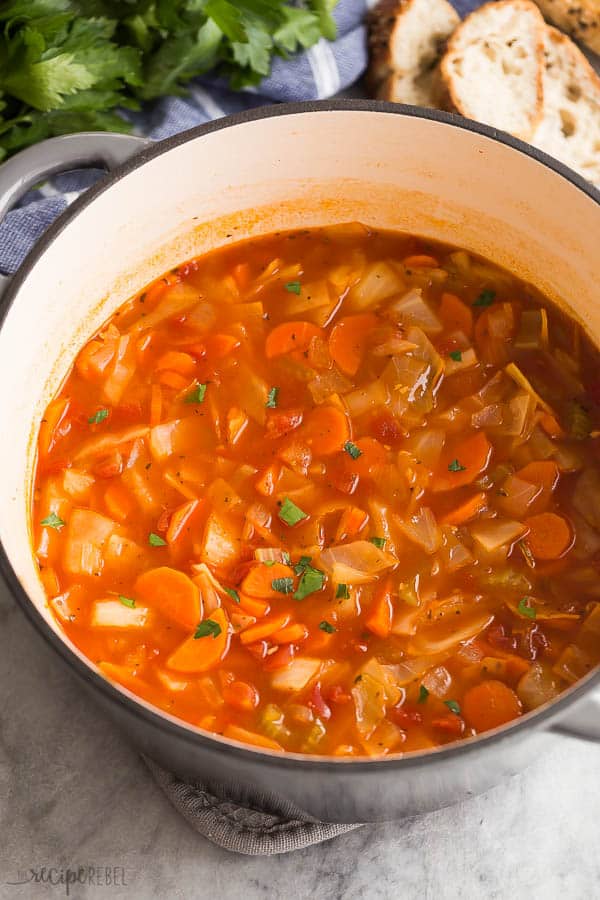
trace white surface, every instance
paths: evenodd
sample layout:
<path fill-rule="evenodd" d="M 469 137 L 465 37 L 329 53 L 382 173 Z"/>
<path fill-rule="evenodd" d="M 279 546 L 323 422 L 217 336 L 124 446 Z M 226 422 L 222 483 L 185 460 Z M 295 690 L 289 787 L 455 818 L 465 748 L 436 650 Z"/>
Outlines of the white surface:
<path fill-rule="evenodd" d="M 1 588 L 0 593 L 0 836 L 0 899 L 33 900 L 66 896 L 64 886 L 6 884 L 26 878 L 31 867 L 124 866 L 127 887 L 89 886 L 70 890 L 75 900 L 155 900 L 247 900 L 296 897 L 317 900 L 456 900 L 538 900 L 582 900 L 598 896 L 600 881 L 600 748 L 557 737 L 555 749 L 523 774 L 473 801 L 408 822 L 367 827 L 318 847 L 275 858 L 250 858 L 231 855 L 200 838 L 170 806 L 137 756 L 40 639 Z"/>

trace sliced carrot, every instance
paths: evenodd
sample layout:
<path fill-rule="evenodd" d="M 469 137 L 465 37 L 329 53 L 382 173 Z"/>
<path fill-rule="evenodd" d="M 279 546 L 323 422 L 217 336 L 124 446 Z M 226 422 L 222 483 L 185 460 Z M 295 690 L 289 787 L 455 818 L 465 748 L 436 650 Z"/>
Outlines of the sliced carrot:
<path fill-rule="evenodd" d="M 167 666 L 180 672 L 193 673 L 205 672 L 217 666 L 224 658 L 228 652 L 231 638 L 227 616 L 222 608 L 217 608 L 210 615 L 210 620 L 220 628 L 219 632 L 215 637 L 211 634 L 198 638 L 191 636 L 179 646 L 167 661 Z"/>
<path fill-rule="evenodd" d="M 446 491 L 472 483 L 487 466 L 489 462 L 492 450 L 491 446 L 485 434 L 479 431 L 459 442 L 452 443 L 449 448 L 445 447 L 442 453 L 437 474 L 433 481 L 432 488 L 434 492 Z"/>
<path fill-rule="evenodd" d="M 461 704 L 462 714 L 468 724 L 478 732 L 486 731 L 504 724 L 520 716 L 522 712 L 521 702 L 515 692 L 502 682 L 495 680 L 487 680 L 469 689 L 466 693 Z"/>
<path fill-rule="evenodd" d="M 473 314 L 471 309 L 457 296 L 453 294 L 444 292 L 442 296 L 440 305 L 438 309 L 438 314 L 444 324 L 446 332 L 462 331 L 469 339 L 473 333 Z"/>
<path fill-rule="evenodd" d="M 189 532 L 192 520 L 195 514 L 200 509 L 200 501 L 196 499 L 188 501 L 175 509 L 170 518 L 166 534 L 166 539 L 169 544 L 173 544 L 182 537 L 185 532 Z"/>
<path fill-rule="evenodd" d="M 151 390 L 150 413 L 150 426 L 154 427 L 160 424 L 162 412 L 162 390 L 160 384 L 154 383 L 153 382 Z"/>
<path fill-rule="evenodd" d="M 557 439 L 566 437 L 566 433 L 556 418 L 551 413 L 544 412 L 540 415 L 539 424 L 549 437 Z"/>
<path fill-rule="evenodd" d="M 248 628 L 240 632 L 240 640 L 242 644 L 247 645 L 267 638 L 284 628 L 288 623 L 290 618 L 289 614 L 283 614 L 274 618 L 266 619 L 262 622 Z"/>
<path fill-rule="evenodd" d="M 526 518 L 523 523 L 529 530 L 525 540 L 533 556 L 539 560 L 555 560 L 561 557 L 572 545 L 573 537 L 571 530 L 567 522 L 563 517 L 551 512 L 546 512 Z"/>
<path fill-rule="evenodd" d="M 439 518 L 438 523 L 457 526 L 469 521 L 479 514 L 487 505 L 487 501 L 485 492 L 478 492 L 454 509 Z"/>
<path fill-rule="evenodd" d="M 425 254 L 416 254 L 405 257 L 402 261 L 402 265 L 406 268 L 437 268 L 439 264 L 437 259 L 432 256 Z"/>
<path fill-rule="evenodd" d="M 249 419 L 245 412 L 238 407 L 231 407 L 227 414 L 227 440 L 230 445 L 235 445 L 242 436 L 248 425 Z"/>
<path fill-rule="evenodd" d="M 541 460 L 529 463 L 516 472 L 517 477 L 531 484 L 541 487 L 541 492 L 535 498 L 531 504 L 529 511 L 533 514 L 541 513 L 546 511 L 550 502 L 553 492 L 557 487 L 560 475 L 558 467 L 554 461 L 550 460 Z"/>
<path fill-rule="evenodd" d="M 204 344 L 206 355 L 213 359 L 221 359 L 226 357 L 241 345 L 238 337 L 223 333 L 219 333 L 206 338 Z"/>
<path fill-rule="evenodd" d="M 391 631 L 393 610 L 391 600 L 391 583 L 387 579 L 378 590 L 365 623 L 366 628 L 374 634 L 382 638 L 388 637 Z"/>
<path fill-rule="evenodd" d="M 367 478 L 377 473 L 383 465 L 387 462 L 388 456 L 388 452 L 381 442 L 372 437 L 364 437 L 356 440 L 355 443 L 360 452 L 359 456 L 354 458 L 347 454 L 345 460 L 346 468 L 356 473 L 362 478 Z"/>
<path fill-rule="evenodd" d="M 159 380 L 161 384 L 177 391 L 181 391 L 187 387 L 189 383 L 189 379 L 176 372 L 167 370 L 168 371 L 160 371 Z"/>
<path fill-rule="evenodd" d="M 271 637 L 271 641 L 275 644 L 298 643 L 304 640 L 308 637 L 308 630 L 305 625 L 298 623 L 295 623 L 288 625 L 276 632 Z"/>
<path fill-rule="evenodd" d="M 252 684 L 242 681 L 233 681 L 232 683 L 225 686 L 222 691 L 223 700 L 230 706 L 243 712 L 250 712 L 256 708 L 260 701 L 259 691 Z"/>
<path fill-rule="evenodd" d="M 242 593 L 239 593 L 239 604 L 240 608 L 250 615 L 261 618 L 268 614 L 270 610 L 270 606 L 267 601 L 257 598 L 251 597 Z"/>
<path fill-rule="evenodd" d="M 136 359 L 139 365 L 143 365 L 147 362 L 153 343 L 153 332 L 143 335 L 138 339 L 135 346 L 136 350 Z"/>
<path fill-rule="evenodd" d="M 196 370 L 196 361 L 193 356 L 187 353 L 179 351 L 168 351 L 159 358 L 155 366 L 156 370 L 161 371 L 165 370 L 177 372 L 184 376 L 192 376 Z"/>
<path fill-rule="evenodd" d="M 329 455 L 341 451 L 351 436 L 349 420 L 343 411 L 337 407 L 329 405 L 324 405 L 314 409 L 306 416 L 302 430 L 304 438 L 311 448 L 314 455 Z"/>
<path fill-rule="evenodd" d="M 369 519 L 368 513 L 358 507 L 352 506 L 348 506 L 343 511 L 337 528 L 335 540 L 340 541 L 359 534 L 366 525 Z"/>
<path fill-rule="evenodd" d="M 542 460 L 529 463 L 516 472 L 517 477 L 534 484 L 539 485 L 543 488 L 553 491 L 558 483 L 560 473 L 558 467 L 554 461 L 548 460 Z"/>
<path fill-rule="evenodd" d="M 348 375 L 355 375 L 361 365 L 369 338 L 369 333 L 377 323 L 377 317 L 372 314 L 365 314 L 346 317 L 339 320 L 332 330 L 329 339 L 329 352 L 333 360 L 342 372 Z"/>
<path fill-rule="evenodd" d="M 185 628 L 192 630 L 196 627 L 200 619 L 201 614 L 198 588 L 189 577 L 182 572 L 166 566 L 162 566 L 148 571 L 139 576 L 134 585 L 134 595 L 162 613 Z"/>
<path fill-rule="evenodd" d="M 255 598 L 270 599 L 281 598 L 282 593 L 274 589 L 272 585 L 274 580 L 286 578 L 290 578 L 294 579 L 294 570 L 289 566 L 280 563 L 276 563 L 272 566 L 267 566 L 261 562 L 257 562 L 251 568 L 244 579 L 241 586 L 241 591 L 245 594 Z"/>
<path fill-rule="evenodd" d="M 248 744 L 262 748 L 281 751 L 283 747 L 275 741 L 262 735 L 247 730 L 237 725 L 229 724 L 225 728 L 223 733 L 225 737 L 238 741 L 242 743 Z"/>
<path fill-rule="evenodd" d="M 136 668 L 103 661 L 98 664 L 98 666 L 104 676 L 111 681 L 115 681 L 135 693 L 146 692 L 150 692 L 150 685 L 138 677 Z"/>
<path fill-rule="evenodd" d="M 264 496 L 270 496 L 274 491 L 281 474 L 281 464 L 273 463 L 264 469 L 255 483 L 255 487 L 258 492 Z"/>
<path fill-rule="evenodd" d="M 40 426 L 39 435 L 39 454 L 43 457 L 49 454 L 54 448 L 60 439 L 68 434 L 71 428 L 71 424 L 68 418 L 71 402 L 70 398 L 60 397 L 50 403 L 46 410 Z"/>
<path fill-rule="evenodd" d="M 307 350 L 313 337 L 322 337 L 322 329 L 310 322 L 301 321 L 283 323 L 275 327 L 269 334 L 266 340 L 265 349 L 267 358 L 273 357 L 290 353 L 296 350 L 301 351 Z"/>
<path fill-rule="evenodd" d="M 278 410 L 269 413 L 266 422 L 266 437 L 272 439 L 277 439 L 291 432 L 300 426 L 303 420 L 303 410 L 297 407 L 296 409 Z"/>
<path fill-rule="evenodd" d="M 240 263 L 234 266 L 233 271 L 233 277 L 239 289 L 242 291 L 246 290 L 250 286 L 251 280 L 251 271 L 249 263 L 245 262 L 246 263 Z"/>
<path fill-rule="evenodd" d="M 59 594 L 60 587 L 57 574 L 54 568 L 50 566 L 44 566 L 40 568 L 40 579 L 46 593 L 49 597 L 54 597 Z"/>
<path fill-rule="evenodd" d="M 132 514 L 136 507 L 135 501 L 129 491 L 118 480 L 111 483 L 104 492 L 104 502 L 108 511 L 112 517 L 120 522 L 125 522 Z"/>

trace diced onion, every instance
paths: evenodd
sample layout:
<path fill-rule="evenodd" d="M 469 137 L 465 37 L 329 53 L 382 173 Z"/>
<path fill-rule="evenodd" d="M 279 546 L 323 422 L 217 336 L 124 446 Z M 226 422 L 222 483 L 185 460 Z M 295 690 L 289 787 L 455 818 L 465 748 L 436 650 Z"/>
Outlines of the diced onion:
<path fill-rule="evenodd" d="M 522 676 L 517 687 L 517 693 L 525 709 L 532 710 L 554 699 L 560 693 L 560 685 L 558 680 L 553 674 L 551 668 L 547 665 L 536 661 L 526 674 Z"/>
<path fill-rule="evenodd" d="M 419 326 L 426 334 L 439 335 L 443 329 L 442 323 L 432 309 L 423 298 L 421 289 L 414 288 L 389 305 L 388 312 L 394 315 L 400 324 L 413 325 Z"/>
<path fill-rule="evenodd" d="M 427 507 L 421 507 L 417 513 L 408 520 L 402 520 L 398 519 L 398 525 L 404 535 L 411 541 L 416 544 L 429 554 L 433 554 L 439 549 L 441 541 L 441 534 L 434 515 L 432 511 Z"/>
<path fill-rule="evenodd" d="M 321 565 L 331 576 L 334 582 L 345 584 L 363 584 L 372 581 L 381 572 L 393 566 L 397 563 L 396 557 L 366 540 L 360 540 L 348 544 L 332 547 L 321 553 L 320 560 Z"/>
<path fill-rule="evenodd" d="M 524 535 L 526 528 L 519 522 L 501 518 L 479 520 L 470 527 L 470 532 L 475 541 L 488 553 L 494 552 L 501 547 L 510 545 Z"/>

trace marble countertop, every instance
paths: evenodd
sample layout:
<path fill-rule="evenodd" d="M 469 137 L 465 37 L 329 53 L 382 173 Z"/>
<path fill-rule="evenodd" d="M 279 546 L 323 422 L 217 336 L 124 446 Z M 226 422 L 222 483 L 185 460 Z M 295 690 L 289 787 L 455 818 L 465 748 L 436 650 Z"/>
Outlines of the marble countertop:
<path fill-rule="evenodd" d="M 518 777 L 469 802 L 403 823 L 366 827 L 322 845 L 276 858 L 250 858 L 233 855 L 202 840 L 170 806 L 133 750 L 106 717 L 91 702 L 55 655 L 46 647 L 0 587 L 0 625 L 2 636 L 0 675 L 0 899 L 31 900 L 66 896 L 64 885 L 9 884 L 24 879 L 31 868 L 89 866 L 116 869 L 119 885 L 90 885 L 71 889 L 70 896 L 80 900 L 217 898 L 223 900 L 287 897 L 290 892 L 317 900 L 399 899 L 406 900 L 494 900 L 535 898 L 577 900 L 597 895 L 600 875 L 600 748 L 557 736 L 555 748 Z"/>

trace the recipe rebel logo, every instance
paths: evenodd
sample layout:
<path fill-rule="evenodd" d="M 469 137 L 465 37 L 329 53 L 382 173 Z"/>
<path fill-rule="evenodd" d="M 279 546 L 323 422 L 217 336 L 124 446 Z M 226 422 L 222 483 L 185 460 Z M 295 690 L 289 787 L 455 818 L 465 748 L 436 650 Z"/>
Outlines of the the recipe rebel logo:
<path fill-rule="evenodd" d="M 129 883 L 128 870 L 121 866 L 80 866 L 72 867 L 40 866 L 17 871 L 16 879 L 4 882 L 8 886 L 18 886 L 31 885 L 61 887 L 66 897 L 77 895 L 76 887 L 93 886 L 102 888 L 127 887 Z"/>

